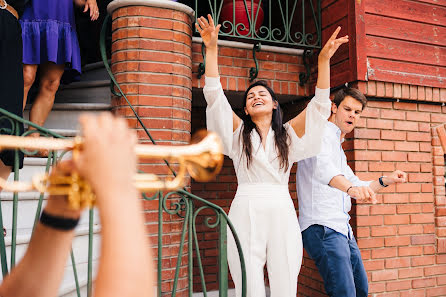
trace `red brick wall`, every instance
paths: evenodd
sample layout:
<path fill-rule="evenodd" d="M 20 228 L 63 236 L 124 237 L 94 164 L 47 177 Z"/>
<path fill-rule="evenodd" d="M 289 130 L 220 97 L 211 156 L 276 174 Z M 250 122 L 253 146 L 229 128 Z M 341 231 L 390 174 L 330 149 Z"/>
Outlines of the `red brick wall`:
<path fill-rule="evenodd" d="M 257 79 L 267 80 L 277 94 L 306 96 L 310 94 L 308 87 L 301 87 L 299 84 L 299 73 L 304 72 L 304 68 L 301 56 L 263 51 L 255 53 L 259 63 L 259 73 Z M 249 79 L 249 69 L 256 66 L 252 57 L 252 49 L 242 49 L 225 46 L 219 46 L 219 69 L 223 88 L 227 90 L 244 92 L 250 84 Z M 193 65 L 193 71 L 192 84 L 194 88 L 202 88 L 204 85 L 204 76 L 200 79 L 197 78 L 198 66 L 203 60 L 201 53 L 201 44 L 194 42 L 192 48 L 193 53 L 192 57 Z"/>

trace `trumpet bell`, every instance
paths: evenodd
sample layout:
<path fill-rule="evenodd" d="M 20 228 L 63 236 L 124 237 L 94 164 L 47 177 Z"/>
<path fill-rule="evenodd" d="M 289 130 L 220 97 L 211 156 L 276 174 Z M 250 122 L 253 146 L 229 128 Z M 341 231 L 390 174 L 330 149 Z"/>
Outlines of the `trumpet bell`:
<path fill-rule="evenodd" d="M 204 130 L 196 132 L 191 140 L 191 144 L 201 143 L 202 146 L 207 148 L 207 151 L 202 153 L 201 155 L 192 155 L 188 156 L 187 163 L 187 170 L 191 176 L 191 177 L 200 182 L 204 182 L 208 181 L 216 176 L 220 171 L 222 167 L 223 163 L 224 157 L 222 153 L 222 145 L 220 139 L 217 134 L 213 133 L 209 133 Z"/>

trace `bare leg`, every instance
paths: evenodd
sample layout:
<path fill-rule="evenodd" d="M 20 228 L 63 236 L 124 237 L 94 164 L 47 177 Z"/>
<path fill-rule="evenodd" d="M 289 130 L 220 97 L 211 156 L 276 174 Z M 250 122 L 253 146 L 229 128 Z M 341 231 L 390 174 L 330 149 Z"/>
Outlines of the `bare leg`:
<path fill-rule="evenodd" d="M 0 160 L 0 178 L 2 178 L 6 180 L 9 176 L 12 170 L 12 168 L 11 166 L 7 166 L 2 162 L 4 161 Z M 0 190 L 1 192 L 1 187 Z"/>
<path fill-rule="evenodd" d="M 24 64 L 23 65 L 24 88 L 23 107 L 24 110 L 25 108 L 29 91 L 31 87 L 35 80 L 36 74 L 37 69 L 38 65 Z"/>
<path fill-rule="evenodd" d="M 43 126 L 51 110 L 54 103 L 55 95 L 58 89 L 60 84 L 60 80 L 64 71 L 65 65 L 61 65 L 55 64 L 51 62 L 47 62 L 47 63 L 40 65 L 41 76 L 40 79 L 40 85 L 38 94 L 32 107 L 30 113 L 30 121 L 38 125 Z"/>
<path fill-rule="evenodd" d="M 8 178 L 12 170 L 12 168 L 11 166 L 7 166 L 2 162 L 4 161 L 0 160 L 0 178 L 3 178 L 5 180 Z M 6 236 L 6 229 L 7 228 L 3 227 L 3 236 Z M 0 187 L 0 193 L 2 189 Z"/>

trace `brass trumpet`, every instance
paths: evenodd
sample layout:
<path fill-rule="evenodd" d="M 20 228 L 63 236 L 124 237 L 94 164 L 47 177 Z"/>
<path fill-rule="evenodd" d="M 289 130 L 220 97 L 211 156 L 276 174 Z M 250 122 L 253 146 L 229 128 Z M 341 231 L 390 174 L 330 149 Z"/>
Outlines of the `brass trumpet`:
<path fill-rule="evenodd" d="M 185 185 L 187 172 L 196 180 L 201 182 L 208 181 L 218 174 L 223 163 L 222 145 L 220 139 L 215 133 L 207 132 L 198 132 L 192 138 L 191 144 L 182 146 L 175 146 L 140 144 L 136 145 L 135 152 L 138 158 L 149 158 L 164 159 L 177 162 L 180 166 L 175 178 L 168 178 L 162 179 L 154 174 L 135 174 L 134 184 L 137 189 L 142 192 L 161 190 L 175 190 Z M 43 174 L 34 176 L 31 183 L 14 181 L 10 182 L 0 178 L 0 186 L 3 190 L 13 192 L 23 192 L 36 191 L 41 193 L 45 192 L 54 195 L 67 195 L 71 207 L 76 209 L 93 206 L 95 202 L 95 196 L 89 184 L 74 171 L 70 176 L 62 176 Z M 77 137 L 73 140 L 64 139 L 24 137 L 0 135 L 0 150 L 12 149 L 41 150 L 39 149 L 71 151 L 74 159 L 82 150 L 82 138 Z"/>

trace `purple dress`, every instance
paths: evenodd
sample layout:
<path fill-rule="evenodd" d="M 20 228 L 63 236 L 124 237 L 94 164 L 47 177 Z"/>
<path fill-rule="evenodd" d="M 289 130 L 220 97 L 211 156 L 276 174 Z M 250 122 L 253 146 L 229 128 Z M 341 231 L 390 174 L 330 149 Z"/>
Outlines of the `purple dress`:
<path fill-rule="evenodd" d="M 76 32 L 73 0 L 31 0 L 27 4 L 23 15 L 20 20 L 22 28 L 23 50 L 23 64 L 42 64 L 49 61 L 59 64 L 65 64 L 66 66 L 64 78 L 78 76 L 81 71 L 81 67 L 80 50 Z"/>

